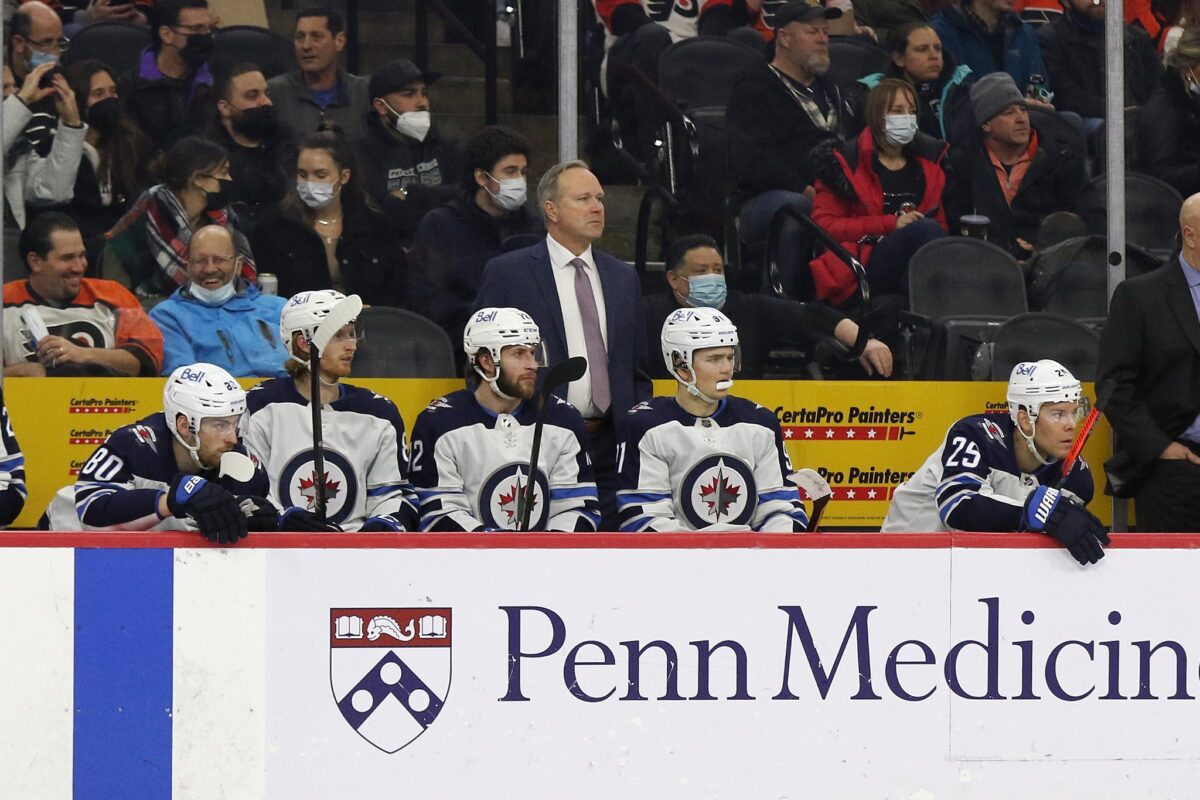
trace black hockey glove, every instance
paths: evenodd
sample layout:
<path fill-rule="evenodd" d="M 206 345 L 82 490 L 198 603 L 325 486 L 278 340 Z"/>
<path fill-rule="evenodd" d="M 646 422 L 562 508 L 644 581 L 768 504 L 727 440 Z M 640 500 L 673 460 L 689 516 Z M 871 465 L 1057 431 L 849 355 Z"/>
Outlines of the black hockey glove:
<path fill-rule="evenodd" d="M 1059 490 L 1044 486 L 1040 486 L 1027 497 L 1023 516 L 1027 529 L 1046 533 L 1062 543 L 1081 565 L 1098 562 L 1104 555 L 1103 547 L 1110 543 L 1107 529 L 1095 516 L 1063 495 Z"/>
<path fill-rule="evenodd" d="M 342 532 L 341 528 L 335 524 L 324 522 L 315 514 L 299 507 L 293 506 L 283 510 L 279 515 L 278 524 L 278 531 L 299 532 Z"/>
<path fill-rule="evenodd" d="M 246 518 L 248 529 L 253 532 L 272 531 L 278 530 L 278 524 L 279 510 L 268 499 L 256 496 L 248 495 L 238 498 L 238 504 Z"/>
<path fill-rule="evenodd" d="M 395 517 L 391 515 L 381 515 L 370 517 L 366 521 L 359 532 L 402 532 L 406 531 L 405 526 Z"/>
<path fill-rule="evenodd" d="M 247 535 L 247 519 L 234 496 L 216 484 L 197 475 L 179 474 L 173 481 L 167 491 L 167 505 L 172 514 L 177 517 L 190 517 L 205 536 L 211 541 L 219 543 L 232 543 Z"/>

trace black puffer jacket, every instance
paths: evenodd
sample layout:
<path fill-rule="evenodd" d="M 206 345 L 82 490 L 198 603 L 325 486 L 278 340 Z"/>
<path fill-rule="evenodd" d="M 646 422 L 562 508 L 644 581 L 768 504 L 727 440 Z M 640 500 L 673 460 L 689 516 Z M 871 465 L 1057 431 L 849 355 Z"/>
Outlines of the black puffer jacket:
<path fill-rule="evenodd" d="M 1137 121 L 1137 149 L 1141 156 L 1142 168 L 1149 174 L 1170 184 L 1185 198 L 1200 191 L 1200 99 L 1191 99 L 1177 70 L 1166 69 L 1158 88 L 1141 110 Z"/>

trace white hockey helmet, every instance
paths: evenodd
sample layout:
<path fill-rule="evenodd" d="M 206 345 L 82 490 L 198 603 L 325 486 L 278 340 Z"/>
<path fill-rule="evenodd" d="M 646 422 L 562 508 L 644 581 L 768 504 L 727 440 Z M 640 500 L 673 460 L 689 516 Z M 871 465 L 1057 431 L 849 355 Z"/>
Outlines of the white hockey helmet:
<path fill-rule="evenodd" d="M 306 364 L 302 355 L 293 351 L 293 339 L 296 332 L 302 332 L 309 341 L 313 339 L 319 326 L 339 303 L 347 299 L 346 295 L 331 289 L 323 289 L 298 293 L 288 300 L 280 315 L 280 336 L 285 348 L 292 357 Z"/>
<path fill-rule="evenodd" d="M 535 348 L 540 366 L 546 366 L 545 349 L 541 339 L 539 328 L 530 315 L 516 308 L 498 307 L 489 307 L 474 311 L 465 328 L 463 335 L 463 347 L 471 367 L 479 371 L 476 359 L 479 350 L 487 349 L 495 364 L 499 364 L 503 348 L 512 345 L 524 345 Z"/>
<path fill-rule="evenodd" d="M 1021 362 L 1014 366 L 1008 384 L 1006 397 L 1011 418 L 1017 422 L 1019 408 L 1025 408 L 1031 419 L 1035 420 L 1043 403 L 1079 402 L 1082 395 L 1081 383 L 1063 366 L 1054 360 L 1043 359 L 1035 362 Z"/>
<path fill-rule="evenodd" d="M 203 418 L 238 416 L 240 422 L 247 409 L 246 392 L 227 370 L 215 365 L 201 362 L 177 368 L 166 381 L 163 394 L 163 412 L 172 434 L 189 453 L 197 464 L 203 467 L 199 460 L 198 450 L 199 440 L 189 444 L 179 434 L 176 422 L 181 413 L 187 420 L 189 430 L 194 437 L 198 437 Z"/>
<path fill-rule="evenodd" d="M 722 312 L 712 308 L 683 308 L 675 311 L 667 317 L 662 328 L 661 345 L 664 361 L 670 373 L 678 379 L 676 371 L 680 366 L 691 368 L 694 351 L 709 348 L 730 346 L 735 348 L 735 369 L 740 369 L 740 351 L 737 328 Z"/>

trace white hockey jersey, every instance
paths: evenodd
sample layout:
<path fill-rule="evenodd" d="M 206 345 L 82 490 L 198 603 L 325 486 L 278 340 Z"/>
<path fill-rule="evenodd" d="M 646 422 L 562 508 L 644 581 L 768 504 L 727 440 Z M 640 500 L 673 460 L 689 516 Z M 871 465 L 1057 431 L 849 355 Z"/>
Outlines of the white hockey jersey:
<path fill-rule="evenodd" d="M 807 517 L 798 489 L 788 476 L 793 472 L 776 417 L 769 410 L 746 399 L 727 397 L 711 417 L 697 417 L 684 410 L 673 397 L 657 397 L 631 408 L 624 421 L 622 440 L 618 446 L 618 484 L 617 503 L 622 531 L 681 531 L 742 529 L 779 532 L 804 531 L 807 525 Z"/>
<path fill-rule="evenodd" d="M 391 515 L 408 530 L 414 530 L 417 520 L 415 499 L 409 479 L 408 453 L 403 420 L 392 401 L 369 390 L 340 383 L 340 398 L 322 408 L 322 424 L 327 520 L 345 530 L 358 531 L 370 518 Z M 316 499 L 311 408 L 309 402 L 299 393 L 292 378 L 273 378 L 257 385 L 247 393 L 248 414 L 245 437 L 247 448 L 264 464 L 271 479 L 271 498 L 280 508 L 297 507 L 313 511 Z"/>
<path fill-rule="evenodd" d="M 1030 474 L 1022 472 L 1017 464 L 1014 447 L 1026 447 L 1025 441 L 1016 438 L 1015 424 L 1008 415 L 980 414 L 964 418 L 950 427 L 942 444 L 909 479 L 895 489 L 881 532 L 930 532 L 951 530 L 1001 532 L 1020 530 L 1022 512 L 1027 496 L 1040 485 L 1056 486 L 1061 472 L 1061 461 L 1055 461 Z M 1085 461 L 1079 457 L 1061 488 L 1088 504 L 1094 495 L 1093 476 Z"/>
<path fill-rule="evenodd" d="M 470 390 L 462 390 L 433 400 L 415 421 L 412 448 L 412 478 L 419 498 L 422 530 L 440 531 L 517 530 L 523 488 L 529 484 L 528 470 L 536 412 L 532 403 L 522 403 L 513 414 L 496 414 L 481 405 Z M 547 403 L 534 485 L 534 504 L 530 513 L 530 531 L 596 531 L 600 521 L 597 491 L 585 445 L 585 425 L 578 411 L 565 401 L 552 397 Z"/>

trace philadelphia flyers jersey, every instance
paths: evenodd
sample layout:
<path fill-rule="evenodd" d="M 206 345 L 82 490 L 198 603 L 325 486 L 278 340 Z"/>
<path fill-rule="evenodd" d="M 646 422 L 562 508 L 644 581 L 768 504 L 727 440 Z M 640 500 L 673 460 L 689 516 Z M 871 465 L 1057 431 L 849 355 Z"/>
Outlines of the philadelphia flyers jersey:
<path fill-rule="evenodd" d="M 979 414 L 964 418 L 950 427 L 942 444 L 909 479 L 896 487 L 881 532 L 926 532 L 952 530 L 1002 532 L 1020 530 L 1022 510 L 1027 496 L 1040 485 L 1056 486 L 1062 467 L 1060 460 L 1043 466 L 1031 474 L 1022 472 L 1017 464 L 1015 448 L 1028 446 L 1015 430 L 1015 424 L 1007 414 Z M 1087 504 L 1094 495 L 1093 475 L 1085 461 L 1079 458 L 1061 487 Z"/>
<path fill-rule="evenodd" d="M 804 531 L 808 521 L 798 490 L 789 475 L 793 472 L 774 413 L 746 399 L 731 397 L 722 400 L 712 417 L 697 417 L 684 410 L 673 397 L 657 397 L 633 407 L 626 415 L 618 451 L 618 507 L 622 531 L 687 531 L 749 528 L 758 531 Z"/>
<path fill-rule="evenodd" d="M 422 530 L 439 531 L 516 530 L 519 523 L 523 491 L 530 481 L 529 468 L 536 411 L 531 402 L 524 402 L 511 414 L 497 414 L 481 405 L 470 390 L 461 390 L 432 401 L 413 425 L 412 474 L 420 504 Z M 529 531 L 596 531 L 600 521 L 597 491 L 585 444 L 585 425 L 576 408 L 553 396 L 547 402 L 537 465 Z"/>

